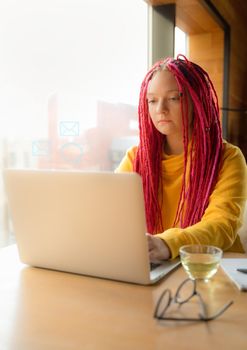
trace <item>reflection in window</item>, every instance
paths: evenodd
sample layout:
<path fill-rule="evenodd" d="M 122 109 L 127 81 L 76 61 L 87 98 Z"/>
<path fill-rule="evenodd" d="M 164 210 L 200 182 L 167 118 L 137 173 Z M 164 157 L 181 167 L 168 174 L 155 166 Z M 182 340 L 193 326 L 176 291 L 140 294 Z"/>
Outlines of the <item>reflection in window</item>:
<path fill-rule="evenodd" d="M 0 111 L 1 117 L 0 140 L 0 167 L 49 168 L 87 170 L 113 170 L 121 159 L 127 148 L 138 142 L 137 117 L 138 96 L 141 82 L 147 68 L 147 3 L 139 0 L 94 0 L 25 0 L 21 1 L 11 0 L 0 4 L 0 44 L 2 54 L 0 58 Z M 6 202 L 1 201 L 0 205 L 1 209 L 0 226 L 0 246 L 9 242 L 6 233 L 8 225 L 8 216 Z M 3 193 L 3 184 L 0 182 L 0 192 Z"/>

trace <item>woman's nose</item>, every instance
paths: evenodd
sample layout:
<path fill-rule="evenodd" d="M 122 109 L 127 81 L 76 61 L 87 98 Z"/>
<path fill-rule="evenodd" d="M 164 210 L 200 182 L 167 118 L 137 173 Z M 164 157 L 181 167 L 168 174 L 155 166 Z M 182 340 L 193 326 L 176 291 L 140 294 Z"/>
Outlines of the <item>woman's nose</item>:
<path fill-rule="evenodd" d="M 168 104 L 166 100 L 164 99 L 160 100 L 159 100 L 156 106 L 156 112 L 159 113 L 165 112 L 168 111 Z"/>

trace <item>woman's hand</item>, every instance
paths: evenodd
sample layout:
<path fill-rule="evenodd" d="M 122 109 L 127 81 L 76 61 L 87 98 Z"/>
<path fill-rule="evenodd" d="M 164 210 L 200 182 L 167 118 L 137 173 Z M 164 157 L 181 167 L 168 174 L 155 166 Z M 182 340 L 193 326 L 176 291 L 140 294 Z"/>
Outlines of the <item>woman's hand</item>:
<path fill-rule="evenodd" d="M 163 260 L 167 260 L 170 258 L 171 254 L 169 249 L 165 242 L 160 238 L 147 233 L 148 244 L 149 256 L 151 262 L 156 264 L 161 262 Z"/>

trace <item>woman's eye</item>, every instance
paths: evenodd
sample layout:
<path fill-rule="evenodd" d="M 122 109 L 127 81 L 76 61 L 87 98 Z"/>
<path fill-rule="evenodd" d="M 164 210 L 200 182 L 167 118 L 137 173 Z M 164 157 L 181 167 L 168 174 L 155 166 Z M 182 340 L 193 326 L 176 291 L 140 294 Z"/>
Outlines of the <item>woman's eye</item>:
<path fill-rule="evenodd" d="M 148 104 L 152 104 L 155 103 L 155 100 L 148 100 Z"/>
<path fill-rule="evenodd" d="M 169 101 L 175 102 L 180 100 L 180 96 L 171 96 L 173 97 L 169 97 L 168 100 Z"/>

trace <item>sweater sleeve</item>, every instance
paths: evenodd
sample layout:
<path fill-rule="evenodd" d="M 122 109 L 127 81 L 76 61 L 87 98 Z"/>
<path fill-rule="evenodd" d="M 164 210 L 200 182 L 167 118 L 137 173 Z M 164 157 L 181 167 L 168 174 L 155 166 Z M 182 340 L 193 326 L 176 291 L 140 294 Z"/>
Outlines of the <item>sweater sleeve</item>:
<path fill-rule="evenodd" d="M 119 165 L 115 170 L 116 173 L 125 172 L 133 172 L 133 164 L 137 149 L 137 147 L 135 146 L 131 148 L 126 152 L 126 154 Z"/>
<path fill-rule="evenodd" d="M 171 228 L 157 235 L 166 242 L 171 252 L 171 259 L 179 255 L 179 248 L 184 245 L 191 244 L 201 244 L 218 246 L 224 250 L 228 250 L 234 243 L 237 237 L 237 229 L 241 226 L 244 208 L 247 196 L 247 172 L 246 163 L 243 155 L 239 148 L 229 144 L 225 144 L 225 148 L 223 158 L 223 163 L 216 186 L 210 197 L 208 206 L 200 222 L 197 223 L 184 229 L 178 228 Z"/>

